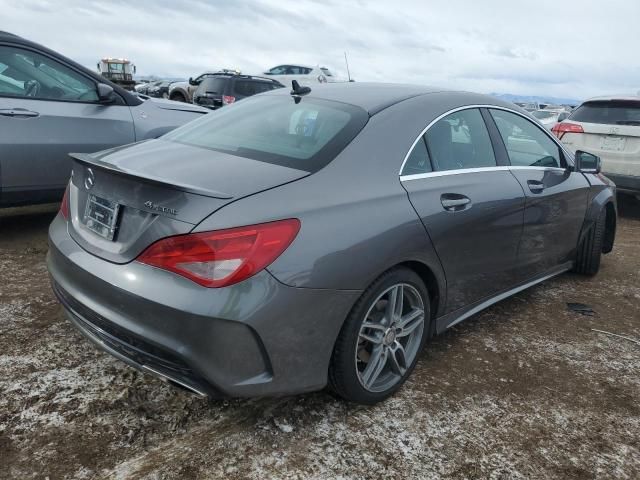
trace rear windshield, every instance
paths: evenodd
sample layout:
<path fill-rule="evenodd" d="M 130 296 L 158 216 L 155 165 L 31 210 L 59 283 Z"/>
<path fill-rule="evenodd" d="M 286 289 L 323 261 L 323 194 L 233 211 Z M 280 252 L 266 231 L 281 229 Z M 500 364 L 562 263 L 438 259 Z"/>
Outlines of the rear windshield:
<path fill-rule="evenodd" d="M 633 125 L 640 125 L 640 102 L 632 101 L 624 101 L 597 101 L 585 103 L 576 109 L 576 111 L 570 116 L 570 120 L 580 122 L 602 124 Z"/>
<path fill-rule="evenodd" d="M 216 94 L 220 95 L 223 94 L 226 82 L 226 78 L 214 77 L 205 77 L 201 82 L 196 91 L 200 94 L 205 93 Z"/>
<path fill-rule="evenodd" d="M 165 135 L 161 139 L 210 149 L 252 159 L 313 172 L 328 164 L 358 133 L 368 121 L 368 114 L 361 108 L 346 104 L 317 99 L 304 98 L 296 104 L 293 97 L 268 95 L 252 97 L 227 107 L 220 109 Z"/>

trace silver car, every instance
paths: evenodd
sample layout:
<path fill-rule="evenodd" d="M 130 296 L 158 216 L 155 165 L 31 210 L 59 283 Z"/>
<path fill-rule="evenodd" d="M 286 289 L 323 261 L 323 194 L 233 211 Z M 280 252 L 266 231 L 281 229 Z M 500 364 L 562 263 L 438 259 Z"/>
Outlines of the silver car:
<path fill-rule="evenodd" d="M 131 365 L 204 395 L 251 396 L 297 393 L 329 387 L 345 398 L 368 405 L 393 394 L 411 373 L 426 340 L 503 298 L 569 270 L 592 275 L 598 271 L 601 255 L 612 250 L 617 222 L 614 188 L 599 172 L 599 158 L 584 152 L 568 153 L 547 130 L 512 104 L 481 95 L 408 86 L 353 83 L 307 86 L 262 93 L 214 112 L 155 140 L 92 155 L 75 155 L 72 178 L 61 211 L 50 227 L 48 266 L 54 290 L 75 326 L 102 348 Z"/>
<path fill-rule="evenodd" d="M 54 52 L 31 41 L 0 31 L 0 169 L 0 207 L 60 201 L 72 169 L 68 152 L 92 152 L 157 137 L 204 114 L 209 110 L 195 106 L 138 96 L 111 83 L 97 74 Z"/>

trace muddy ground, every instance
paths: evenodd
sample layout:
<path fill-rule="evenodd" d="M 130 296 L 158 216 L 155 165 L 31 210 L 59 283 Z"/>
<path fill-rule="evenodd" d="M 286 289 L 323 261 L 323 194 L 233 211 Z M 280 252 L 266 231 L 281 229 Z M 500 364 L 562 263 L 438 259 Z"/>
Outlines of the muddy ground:
<path fill-rule="evenodd" d="M 217 401 L 201 400 L 136 371 L 94 348 L 67 323 L 49 288 L 45 265 L 46 231 L 54 213 L 43 211 L 27 215 L 6 211 L 0 219 L 0 478 L 168 478 L 497 478 L 640 478 L 640 344 L 591 331 L 600 329 L 640 339 L 640 203 L 628 197 L 621 202 L 621 216 L 615 252 L 605 258 L 600 274 L 590 279 L 567 273 L 492 307 L 434 340 L 426 349 L 409 383 L 393 398 L 373 408 L 348 405 L 323 392 L 288 398 Z M 567 311 L 567 301 L 592 305 L 597 315 L 590 317 Z"/>

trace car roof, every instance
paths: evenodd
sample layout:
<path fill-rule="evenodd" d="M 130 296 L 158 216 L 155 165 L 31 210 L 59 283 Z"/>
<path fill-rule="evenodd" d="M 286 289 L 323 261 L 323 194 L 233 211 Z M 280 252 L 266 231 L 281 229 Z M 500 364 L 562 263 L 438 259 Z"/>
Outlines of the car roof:
<path fill-rule="evenodd" d="M 469 95 L 469 92 L 456 91 L 444 88 L 405 84 L 354 82 L 338 82 L 312 85 L 311 92 L 304 97 L 308 97 L 329 100 L 349 104 L 362 108 L 371 116 L 397 103 L 419 96 L 438 93 L 449 93 L 453 95 Z M 474 101 L 487 104 L 519 109 L 519 107 L 504 101 L 485 95 L 473 94 Z M 290 95 L 290 85 L 284 85 L 288 88 L 273 90 L 262 95 Z"/>
<path fill-rule="evenodd" d="M 583 102 L 584 103 L 599 101 L 640 101 L 640 96 L 636 95 L 622 94 L 620 95 L 612 95 L 593 97 L 588 99 Z"/>

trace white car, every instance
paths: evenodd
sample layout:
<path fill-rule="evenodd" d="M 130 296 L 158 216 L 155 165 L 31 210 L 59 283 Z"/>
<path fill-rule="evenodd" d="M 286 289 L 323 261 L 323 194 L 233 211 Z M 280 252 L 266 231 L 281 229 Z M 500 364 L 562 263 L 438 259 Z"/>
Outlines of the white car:
<path fill-rule="evenodd" d="M 542 109 L 531 112 L 532 117 L 533 116 L 548 129 L 550 130 L 559 122 L 561 122 L 569 117 L 570 113 L 563 109 L 550 109 Z"/>
<path fill-rule="evenodd" d="M 294 64 L 283 64 L 272 68 L 263 74 L 278 81 L 286 86 L 291 86 L 292 80 L 297 80 L 300 85 L 311 85 L 319 83 L 331 83 L 339 81 L 327 67 L 313 66 Z"/>
<path fill-rule="evenodd" d="M 572 151 L 581 150 L 600 156 L 602 162 L 602 172 L 617 184 L 618 190 L 630 192 L 640 197 L 640 96 L 609 96 L 589 99 L 583 103 L 563 122 L 556 125 L 552 130 L 561 141 Z"/>

